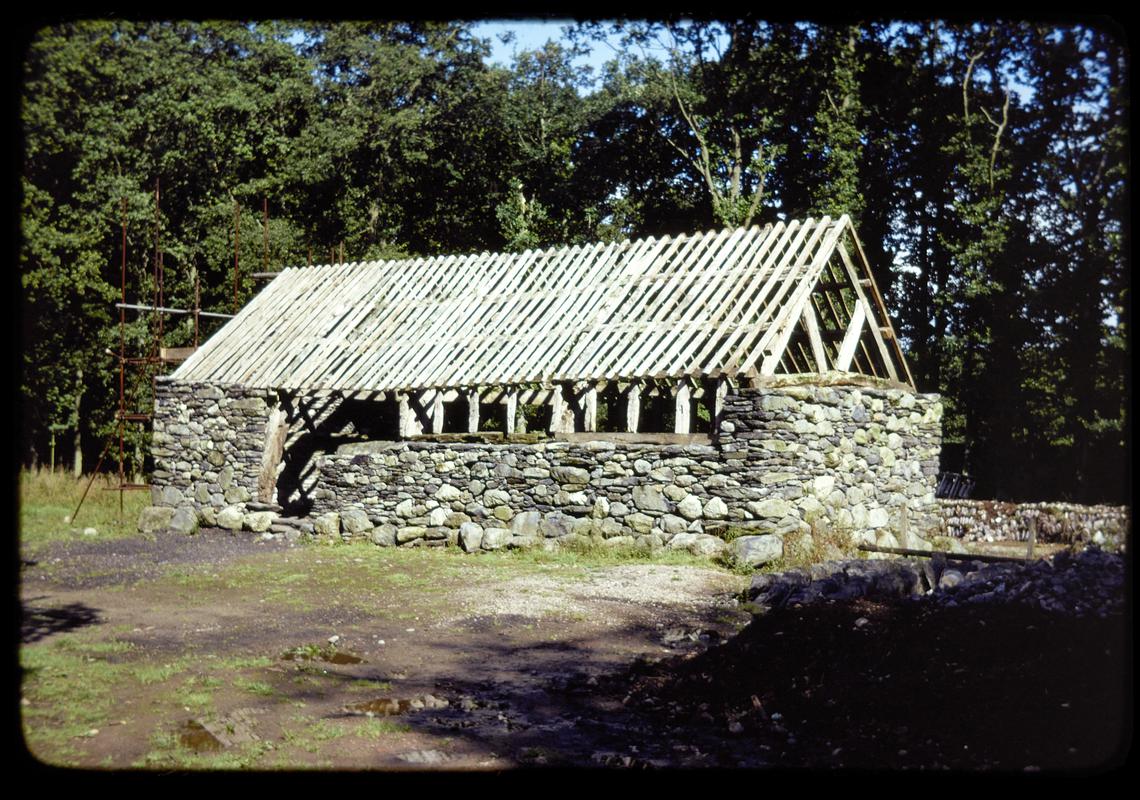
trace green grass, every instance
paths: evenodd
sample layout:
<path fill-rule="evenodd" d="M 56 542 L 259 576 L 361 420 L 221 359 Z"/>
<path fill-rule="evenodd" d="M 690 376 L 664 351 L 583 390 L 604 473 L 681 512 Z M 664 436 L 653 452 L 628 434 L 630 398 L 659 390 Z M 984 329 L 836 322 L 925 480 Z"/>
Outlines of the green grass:
<path fill-rule="evenodd" d="M 119 492 L 107 490 L 117 485 L 117 476 L 101 475 L 96 478 L 79 509 L 78 514 L 72 519 L 90 477 L 74 478 L 69 471 L 58 470 L 54 473 L 41 470 L 22 470 L 19 476 L 19 522 L 22 547 L 33 551 L 53 541 L 72 541 L 89 539 L 82 534 L 85 528 L 96 528 L 98 539 L 117 538 L 138 535 L 137 520 L 142 508 L 149 504 L 149 491 L 124 491 L 122 514 L 119 508 Z"/>

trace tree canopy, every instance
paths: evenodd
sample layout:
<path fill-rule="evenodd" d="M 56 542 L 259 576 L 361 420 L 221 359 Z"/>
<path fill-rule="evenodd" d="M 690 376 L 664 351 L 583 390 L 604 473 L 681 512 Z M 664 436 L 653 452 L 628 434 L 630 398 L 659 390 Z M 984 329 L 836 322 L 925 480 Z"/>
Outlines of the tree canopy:
<path fill-rule="evenodd" d="M 58 452 L 89 464 L 116 428 L 119 322 L 121 223 L 126 220 L 128 302 L 152 302 L 156 259 L 163 259 L 163 303 L 187 309 L 199 287 L 203 308 L 231 311 L 236 220 L 243 271 L 239 303 L 258 288 L 248 272 L 270 266 L 507 249 L 685 232 L 827 213 L 853 216 L 921 390 L 942 392 L 947 404 L 944 468 L 970 471 L 981 497 L 1123 501 L 1127 497 L 1129 288 L 1127 268 L 1128 64 L 1123 39 L 1109 26 L 920 22 L 833 25 L 749 20 L 582 24 L 504 67 L 488 64 L 489 44 L 463 22 L 173 22 L 75 21 L 44 28 L 32 36 L 24 55 L 20 115 L 23 138 L 20 272 L 23 294 L 23 460 L 45 461 L 52 432 L 65 433 Z M 577 55 L 604 40 L 622 44 L 594 82 Z M 130 313 L 126 329 L 129 347 L 142 354 L 153 337 L 152 320 Z M 189 345 L 193 323 L 177 317 L 162 331 L 165 345 Z M 133 437 L 130 457 L 140 462 L 148 447 L 140 430 Z M 145 404 L 149 381 L 141 380 L 135 401 Z"/>

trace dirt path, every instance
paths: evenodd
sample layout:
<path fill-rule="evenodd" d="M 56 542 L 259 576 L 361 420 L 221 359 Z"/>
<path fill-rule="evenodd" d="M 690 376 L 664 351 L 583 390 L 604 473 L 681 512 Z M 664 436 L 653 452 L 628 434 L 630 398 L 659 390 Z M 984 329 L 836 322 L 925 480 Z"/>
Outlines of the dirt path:
<path fill-rule="evenodd" d="M 68 543 L 25 556 L 21 587 L 24 732 L 32 753 L 46 763 L 114 768 L 395 769 L 500 769 L 524 766 L 623 767 L 833 767 L 1007 771 L 1106 770 L 1127 754 L 1131 735 L 1131 636 L 1124 613 L 1076 617 L 1017 604 L 942 607 L 926 602 L 860 600 L 780 609 L 754 619 L 734 600 L 748 580 L 708 566 L 626 563 L 603 566 L 497 553 L 473 557 L 446 551 L 288 545 L 206 530 L 198 536 Z"/>
<path fill-rule="evenodd" d="M 25 729 L 33 752 L 44 761 L 92 766 L 322 766 L 338 768 L 498 768 L 529 763 L 592 764 L 610 737 L 620 743 L 630 724 L 615 709 L 584 706 L 575 691 L 642 659 L 700 650 L 734 633 L 750 619 L 735 601 L 746 579 L 719 570 L 686 565 L 634 564 L 594 567 L 502 556 L 472 558 L 450 552 L 384 551 L 370 546 L 334 547 L 297 546 L 204 530 L 199 536 L 70 543 L 25 558 L 21 586 L 24 651 L 44 662 L 25 681 Z M 98 706 L 106 711 L 86 728 L 52 695 L 67 688 L 67 679 L 48 679 L 57 654 L 81 656 L 121 699 Z M 334 654 L 359 656 L 361 663 L 330 663 L 320 659 Z M 64 741 L 46 732 L 53 726 L 78 732 Z M 311 659 L 281 660 L 289 650 Z M 372 717 L 353 707 L 372 702 Z"/>

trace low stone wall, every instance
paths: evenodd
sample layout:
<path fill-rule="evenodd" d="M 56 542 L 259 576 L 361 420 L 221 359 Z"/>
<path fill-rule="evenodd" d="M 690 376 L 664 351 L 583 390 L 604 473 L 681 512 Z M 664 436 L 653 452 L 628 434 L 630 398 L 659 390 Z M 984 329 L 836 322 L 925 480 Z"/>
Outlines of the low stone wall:
<path fill-rule="evenodd" d="M 755 563 L 781 557 L 786 538 L 794 536 L 799 547 L 816 529 L 839 530 L 857 540 L 895 546 L 938 531 L 939 521 L 933 494 L 941 436 L 940 398 L 882 386 L 816 385 L 793 380 L 788 383 L 730 393 L 710 444 L 661 445 L 604 440 L 497 444 L 430 441 L 355 442 L 315 456 L 310 515 L 317 532 L 369 537 L 378 544 L 447 545 L 486 549 L 587 537 L 614 544 L 631 543 L 711 553 L 727 547 L 722 534 L 730 525 L 750 529 L 734 543 L 740 555 Z M 275 397 L 267 392 L 161 382 L 154 440 L 163 457 L 155 474 L 156 504 L 192 504 L 205 524 L 265 525 L 260 507 L 251 508 Z"/>
<path fill-rule="evenodd" d="M 938 466 L 941 408 L 937 398 L 888 389 L 795 385 L 761 390 L 746 389 L 728 397 L 713 445 L 639 445 L 616 441 L 550 442 L 527 445 L 468 444 L 421 441 L 348 445 L 318 459 L 320 474 L 312 508 L 326 531 L 370 536 L 379 544 L 459 544 L 467 549 L 531 545 L 551 539 L 598 538 L 610 544 L 629 543 L 713 552 L 726 547 L 720 536 L 728 526 L 747 527 L 751 533 L 736 540 L 741 556 L 756 563 L 781 557 L 786 536 L 795 535 L 801 548 L 815 525 L 841 529 L 857 540 L 898 546 L 904 526 L 912 536 L 936 531 L 933 488 Z"/>
<path fill-rule="evenodd" d="M 1109 548 L 1124 547 L 1130 527 L 1130 512 L 1128 506 L 1084 505 L 1057 503 L 1017 503 L 977 500 L 942 500 L 937 501 L 943 534 L 970 541 L 1017 540 L 1026 541 L 1035 525 L 1037 540 L 1045 542 L 1092 543 Z"/>

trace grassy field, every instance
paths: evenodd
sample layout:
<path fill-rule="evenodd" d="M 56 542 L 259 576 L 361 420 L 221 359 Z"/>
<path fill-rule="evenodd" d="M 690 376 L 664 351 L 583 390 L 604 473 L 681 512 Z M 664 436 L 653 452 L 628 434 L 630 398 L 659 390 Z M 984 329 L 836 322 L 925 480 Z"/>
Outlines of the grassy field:
<path fill-rule="evenodd" d="M 54 472 L 39 470 L 22 470 L 19 477 L 19 519 L 21 547 L 33 551 L 51 541 L 84 539 L 92 536 L 102 538 L 119 538 L 138 534 L 137 521 L 141 509 L 149 503 L 149 491 L 123 491 L 121 508 L 116 476 L 104 475 L 96 477 L 76 515 L 76 508 L 90 480 L 89 475 L 78 479 L 69 472 L 58 470 Z M 95 534 L 83 533 L 93 529 Z"/>

